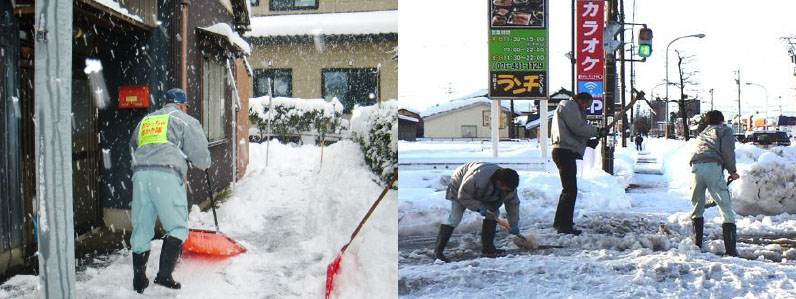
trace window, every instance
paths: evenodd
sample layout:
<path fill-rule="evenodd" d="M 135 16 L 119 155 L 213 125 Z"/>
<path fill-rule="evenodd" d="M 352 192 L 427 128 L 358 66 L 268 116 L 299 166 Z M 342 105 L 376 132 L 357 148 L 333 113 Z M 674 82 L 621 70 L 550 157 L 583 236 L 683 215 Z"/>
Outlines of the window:
<path fill-rule="evenodd" d="M 203 111 L 202 124 L 209 141 L 217 141 L 225 138 L 225 123 L 226 119 L 225 110 L 225 90 L 228 70 L 220 63 L 212 59 L 205 57 L 203 65 L 203 95 Z"/>
<path fill-rule="evenodd" d="M 476 138 L 477 136 L 477 126 L 471 125 L 462 125 L 461 128 L 462 133 L 461 137 L 466 138 Z"/>
<path fill-rule="evenodd" d="M 347 69 L 322 69 L 322 97 L 328 101 L 336 97 L 344 106 L 344 113 L 350 113 L 352 108 L 356 105 L 362 106 L 375 104 L 377 99 L 377 72 L 376 68 L 351 68 Z"/>
<path fill-rule="evenodd" d="M 268 79 L 271 78 L 273 85 L 273 95 L 276 97 L 292 97 L 292 69 L 256 69 L 254 76 L 254 97 L 268 96 Z"/>
<path fill-rule="evenodd" d="M 316 9 L 318 8 L 318 0 L 270 0 L 270 5 L 269 7 L 271 11 L 287 10 Z"/>
<path fill-rule="evenodd" d="M 260 4 L 259 5 L 259 0 L 250 0 L 251 6 L 259 6 Z"/>

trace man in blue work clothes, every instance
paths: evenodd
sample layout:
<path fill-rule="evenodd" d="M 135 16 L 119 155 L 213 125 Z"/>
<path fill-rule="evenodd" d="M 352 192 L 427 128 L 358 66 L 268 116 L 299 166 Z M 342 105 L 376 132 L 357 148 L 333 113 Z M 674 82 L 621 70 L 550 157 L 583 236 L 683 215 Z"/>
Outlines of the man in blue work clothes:
<path fill-rule="evenodd" d="M 132 224 L 134 228 L 130 239 L 133 252 L 134 288 L 140 294 L 150 284 L 145 274 L 146 265 L 150 252 L 150 242 L 154 235 L 154 224 L 157 216 L 166 232 L 161 251 L 159 270 L 154 282 L 167 288 L 178 289 L 182 286 L 171 277 L 182 249 L 182 245 L 188 234 L 187 221 L 187 200 L 184 184 L 189 160 L 194 167 L 205 170 L 210 166 L 211 160 L 208 148 L 208 142 L 201 125 L 196 119 L 186 114 L 187 97 L 184 91 L 175 88 L 167 91 L 164 107 L 146 116 L 138 125 L 132 135 L 130 145 L 133 150 L 133 178 Z"/>

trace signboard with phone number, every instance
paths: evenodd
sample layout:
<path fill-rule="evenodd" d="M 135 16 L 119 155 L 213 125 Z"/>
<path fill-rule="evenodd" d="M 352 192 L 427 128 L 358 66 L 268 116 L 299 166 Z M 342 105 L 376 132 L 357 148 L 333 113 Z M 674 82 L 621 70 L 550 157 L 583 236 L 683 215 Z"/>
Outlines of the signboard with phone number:
<path fill-rule="evenodd" d="M 490 98 L 534 99 L 545 98 L 548 94 L 547 82 L 548 56 L 547 0 L 489 0 L 489 16 L 488 46 L 489 54 L 489 94 Z"/>

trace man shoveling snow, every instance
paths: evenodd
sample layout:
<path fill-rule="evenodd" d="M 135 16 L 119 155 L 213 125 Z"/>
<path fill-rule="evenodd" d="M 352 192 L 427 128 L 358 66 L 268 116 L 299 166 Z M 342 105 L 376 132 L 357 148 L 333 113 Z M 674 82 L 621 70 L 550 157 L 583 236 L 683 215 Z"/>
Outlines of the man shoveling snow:
<path fill-rule="evenodd" d="M 443 251 L 447 244 L 455 227 L 461 222 L 465 209 L 478 211 L 483 217 L 481 237 L 482 241 L 482 252 L 484 256 L 493 257 L 503 255 L 504 251 L 493 246 L 500 206 L 505 204 L 510 225 L 510 232 L 515 235 L 519 235 L 519 200 L 516 193 L 516 189 L 519 183 L 519 176 L 515 170 L 507 168 L 502 168 L 496 164 L 480 162 L 471 162 L 458 167 L 454 172 L 447 187 L 446 199 L 451 201 L 451 208 L 449 217 L 440 225 L 439 233 L 434 247 L 434 258 L 446 262 L 451 261 L 443 255 Z"/>
<path fill-rule="evenodd" d="M 174 88 L 167 92 L 164 107 L 148 115 L 138 124 L 131 138 L 130 145 L 134 150 L 132 166 L 134 170 L 133 181 L 132 222 L 134 228 L 131 237 L 133 256 L 133 289 L 141 294 L 150 283 L 145 273 L 150 251 L 150 242 L 154 234 L 155 221 L 158 217 L 167 234 L 163 240 L 159 270 L 154 282 L 167 288 L 180 289 L 181 285 L 173 279 L 172 274 L 182 250 L 182 244 L 188 235 L 187 220 L 187 200 L 184 185 L 188 166 L 186 160 L 191 161 L 192 165 L 200 169 L 207 169 L 211 163 L 208 142 L 200 123 L 194 118 L 185 113 L 187 97 L 183 90 Z"/>

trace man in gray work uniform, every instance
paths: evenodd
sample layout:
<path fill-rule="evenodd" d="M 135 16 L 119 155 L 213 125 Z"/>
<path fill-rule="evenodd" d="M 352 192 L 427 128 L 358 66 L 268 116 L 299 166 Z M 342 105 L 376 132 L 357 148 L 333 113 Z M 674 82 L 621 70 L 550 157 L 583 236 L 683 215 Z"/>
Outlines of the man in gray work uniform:
<path fill-rule="evenodd" d="M 735 219 L 728 187 L 724 180 L 723 171 L 726 169 L 733 180 L 739 178 L 736 167 L 735 156 L 735 139 L 732 129 L 724 124 L 724 115 L 719 111 L 713 110 L 706 113 L 708 127 L 698 135 L 694 153 L 690 159 L 691 169 L 691 197 L 692 209 L 691 216 L 695 242 L 698 247 L 702 247 L 704 220 L 703 215 L 705 208 L 705 190 L 707 189 L 716 203 L 723 220 L 722 228 L 726 254 L 732 256 L 738 256 L 736 245 L 737 241 Z"/>
<path fill-rule="evenodd" d="M 503 168 L 495 164 L 482 162 L 472 162 L 459 166 L 454 172 L 447 187 L 446 199 L 451 201 L 451 209 L 449 217 L 441 224 L 434 251 L 434 257 L 446 263 L 450 260 L 443 255 L 443 251 L 447 244 L 455 227 L 461 222 L 465 209 L 476 211 L 485 217 L 482 223 L 482 253 L 489 258 L 501 255 L 505 251 L 495 248 L 494 243 L 499 207 L 505 204 L 510 226 L 510 233 L 519 234 L 519 200 L 516 193 L 516 189 L 519 183 L 519 176 L 513 169 Z"/>
<path fill-rule="evenodd" d="M 166 232 L 161 250 L 159 270 L 154 282 L 167 288 L 178 289 L 182 286 L 172 278 L 172 274 L 182 249 L 182 244 L 188 235 L 187 220 L 187 199 L 183 183 L 185 179 L 189 161 L 198 169 L 207 169 L 211 163 L 208 142 L 201 125 L 196 119 L 185 113 L 187 106 L 187 96 L 182 90 L 176 88 L 167 91 L 164 107 L 148 115 L 141 121 L 133 132 L 130 145 L 133 150 L 133 178 L 132 223 L 134 227 L 130 241 L 133 253 L 133 268 L 134 272 L 133 289 L 141 294 L 149 284 L 145 273 L 150 251 L 150 242 L 153 237 L 156 218 L 158 218 Z"/>

